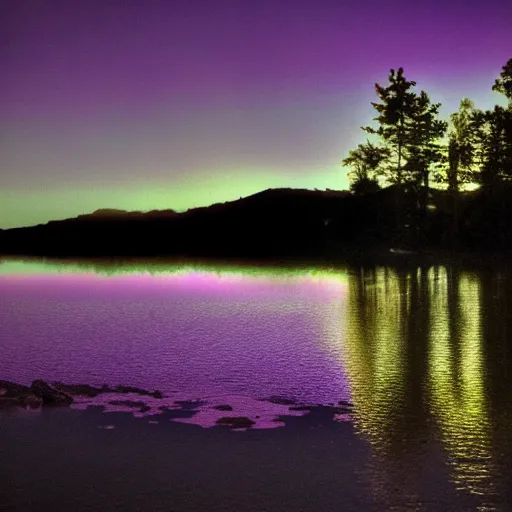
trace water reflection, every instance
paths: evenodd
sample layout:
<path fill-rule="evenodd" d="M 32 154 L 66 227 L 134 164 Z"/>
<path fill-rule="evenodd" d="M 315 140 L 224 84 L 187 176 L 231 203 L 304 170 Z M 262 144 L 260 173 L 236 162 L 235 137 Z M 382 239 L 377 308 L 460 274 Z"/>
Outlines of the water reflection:
<path fill-rule="evenodd" d="M 439 423 L 442 437 L 445 442 L 456 483 L 460 488 L 466 488 L 472 493 L 488 497 L 494 495 L 495 465 L 492 458 L 490 421 L 485 384 L 485 370 L 481 326 L 481 293 L 480 282 L 475 276 L 442 270 L 439 279 L 431 293 L 431 318 L 429 372 L 429 388 L 431 395 L 432 411 Z"/>
<path fill-rule="evenodd" d="M 493 425 L 488 383 L 498 361 L 487 362 L 484 343 L 489 334 L 482 326 L 498 298 L 495 287 L 490 306 L 483 292 L 484 276 L 436 266 L 398 270 L 387 268 L 362 269 L 350 275 L 347 308 L 347 335 L 339 351 L 344 359 L 349 379 L 357 429 L 372 445 L 375 456 L 368 471 L 376 494 L 379 498 L 401 503 L 405 509 L 423 510 L 422 492 L 413 476 L 418 474 L 418 465 L 427 464 L 428 459 L 442 457 L 444 452 L 455 488 L 474 496 L 482 510 L 493 508 L 499 493 L 497 488 L 504 470 L 493 449 L 493 436 L 500 431 L 501 449 L 509 449 L 511 437 L 505 433 L 503 423 Z M 497 324 L 508 325 L 507 316 L 497 319 Z M 390 498 L 390 488 L 400 482 L 394 496 Z M 441 439 L 442 451 L 436 451 L 436 439 Z M 509 411 L 510 402 L 501 405 Z M 490 344 L 500 342 L 492 337 Z"/>
<path fill-rule="evenodd" d="M 107 382 L 157 388 L 204 400 L 208 393 L 224 397 L 230 394 L 254 400 L 275 395 L 311 404 L 349 400 L 354 404 L 352 417 L 357 432 L 372 445 L 373 458 L 361 475 L 370 480 L 376 499 L 388 510 L 431 510 L 430 501 L 442 491 L 464 494 L 472 503 L 464 509 L 500 510 L 500 504 L 511 503 L 512 476 L 512 369 L 511 365 L 512 279 L 508 271 L 480 270 L 476 273 L 441 266 L 381 267 L 351 269 L 279 266 L 219 265 L 157 261 L 145 262 L 19 262 L 6 260 L 0 263 L 0 310 L 0 337 L 5 377 L 29 381 L 34 377 L 101 384 Z M 206 411 L 205 421 L 212 424 L 211 408 Z M 36 367 L 39 375 L 24 374 Z"/>
<path fill-rule="evenodd" d="M 424 331 L 424 318 L 420 310 L 425 281 L 423 275 L 401 273 L 388 268 L 361 269 L 350 276 L 349 283 L 347 314 L 347 335 L 343 344 L 343 351 L 351 388 L 351 395 L 354 405 L 356 429 L 372 444 L 374 456 L 371 466 L 367 470 L 376 498 L 389 508 L 400 504 L 405 509 L 417 510 L 420 495 L 417 462 L 424 447 L 423 443 L 425 424 L 422 420 L 422 400 L 418 394 L 422 371 L 421 361 L 425 343 L 420 337 Z"/>
<path fill-rule="evenodd" d="M 22 276 L 91 275 L 109 277 L 138 276 L 147 276 L 160 277 L 171 276 L 208 275 L 247 281 L 264 278 L 275 279 L 302 279 L 324 281 L 330 278 L 332 282 L 345 284 L 346 280 L 344 271 L 328 266 L 324 267 L 294 264 L 293 265 L 277 264 L 253 265 L 246 263 L 226 262 L 207 262 L 182 260 L 153 259 L 149 260 L 130 259 L 124 260 L 120 259 L 106 260 L 99 259 L 83 260 L 57 260 L 41 258 L 31 258 L 23 259 L 6 257 L 0 259 L 0 277 L 11 276 Z"/>

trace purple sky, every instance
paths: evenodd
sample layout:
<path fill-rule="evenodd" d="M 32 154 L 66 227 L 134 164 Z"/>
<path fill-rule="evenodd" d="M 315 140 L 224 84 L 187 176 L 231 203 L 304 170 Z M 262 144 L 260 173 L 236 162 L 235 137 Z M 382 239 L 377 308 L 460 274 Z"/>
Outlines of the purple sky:
<path fill-rule="evenodd" d="M 358 128 L 373 118 L 374 81 L 385 82 L 389 68 L 403 66 L 407 76 L 443 104 L 443 115 L 448 115 L 466 95 L 484 109 L 501 100 L 489 89 L 505 62 L 512 57 L 512 2 L 500 0 L 407 2 L 403 1 L 243 0 L 4 0 L 0 5 L 0 67 L 0 227 L 31 224 L 106 207 L 133 209 L 172 208 L 180 209 L 232 199 L 270 187 L 347 188 L 347 182 L 340 161 L 364 136 Z"/>

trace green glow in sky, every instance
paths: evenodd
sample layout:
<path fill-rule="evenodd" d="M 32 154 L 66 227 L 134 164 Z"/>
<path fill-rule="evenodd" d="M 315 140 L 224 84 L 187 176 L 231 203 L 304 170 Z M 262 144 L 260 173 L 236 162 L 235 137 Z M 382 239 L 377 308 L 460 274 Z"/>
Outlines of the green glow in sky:
<path fill-rule="evenodd" d="M 6 189 L 0 190 L 0 228 L 7 228 L 33 225 L 93 212 L 98 209 L 107 208 L 141 211 L 170 208 L 179 211 L 199 206 L 208 206 L 215 203 L 235 200 L 271 188 L 348 189 L 348 183 L 340 168 L 331 170 L 313 169 L 309 175 L 292 175 L 281 172 L 262 171 L 261 169 L 227 172 L 222 175 L 216 170 L 189 180 L 184 178 L 177 182 L 170 178 L 169 182 L 155 183 L 150 181 L 118 185 L 92 185 L 87 188 L 50 187 L 42 191 L 23 189 L 12 190 Z"/>

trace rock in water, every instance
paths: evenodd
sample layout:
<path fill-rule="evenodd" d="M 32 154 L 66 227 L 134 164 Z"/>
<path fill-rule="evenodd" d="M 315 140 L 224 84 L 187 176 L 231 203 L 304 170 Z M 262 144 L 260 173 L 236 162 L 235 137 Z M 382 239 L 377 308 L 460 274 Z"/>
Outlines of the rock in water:
<path fill-rule="evenodd" d="M 41 398 L 35 396 L 31 388 L 29 387 L 8 381 L 0 380 L 0 406 L 24 406 L 32 408 L 36 408 L 40 406 L 42 402 Z"/>
<path fill-rule="evenodd" d="M 248 428 L 252 427 L 255 423 L 254 421 L 247 417 L 221 417 L 216 422 L 217 425 L 222 425 L 227 426 L 233 428 Z"/>
<path fill-rule="evenodd" d="M 3 380 L 0 380 L 0 389 L 4 391 L 0 394 L 5 397 L 15 397 L 23 394 L 32 393 L 31 387 L 29 387 L 12 382 Z"/>
<path fill-rule="evenodd" d="M 34 380 L 31 385 L 31 389 L 34 394 L 42 399 L 43 404 L 56 405 L 67 405 L 72 404 L 74 400 L 72 396 L 66 392 L 53 387 L 43 380 Z"/>
<path fill-rule="evenodd" d="M 91 386 L 87 384 L 65 384 L 61 382 L 52 382 L 52 386 L 59 391 L 66 393 L 72 396 L 74 395 L 87 396 L 92 398 L 105 391 L 104 389 Z"/>
<path fill-rule="evenodd" d="M 233 409 L 233 407 L 229 405 L 218 405 L 214 407 L 216 410 L 223 411 L 232 411 Z"/>

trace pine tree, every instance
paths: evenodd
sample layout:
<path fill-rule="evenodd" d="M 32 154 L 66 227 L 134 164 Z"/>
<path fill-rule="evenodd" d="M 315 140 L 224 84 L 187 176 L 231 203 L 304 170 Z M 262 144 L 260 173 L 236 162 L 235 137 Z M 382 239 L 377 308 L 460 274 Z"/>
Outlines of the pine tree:
<path fill-rule="evenodd" d="M 342 163 L 352 169 L 348 176 L 351 182 L 351 191 L 358 195 L 361 195 L 378 190 L 380 187 L 378 179 L 383 175 L 383 165 L 389 157 L 389 151 L 384 147 L 380 147 L 367 141 L 365 144 L 359 144 L 356 149 L 350 151 L 348 157 L 344 159 Z"/>
<path fill-rule="evenodd" d="M 451 236 L 453 248 L 457 245 L 458 239 L 459 211 L 459 204 L 460 188 L 462 184 L 476 181 L 474 176 L 475 170 L 474 164 L 476 159 L 475 114 L 476 110 L 472 101 L 468 97 L 461 100 L 458 111 L 450 116 L 447 151 L 447 155 L 445 173 L 439 177 L 439 181 L 447 183 L 451 198 L 452 217 Z"/>
<path fill-rule="evenodd" d="M 492 89 L 504 95 L 508 101 L 508 109 L 500 111 L 504 142 L 503 149 L 503 163 L 504 171 L 510 181 L 512 174 L 512 59 L 509 59 L 507 63 L 503 66 L 499 77 L 496 79 Z"/>
<path fill-rule="evenodd" d="M 403 68 L 399 68 L 396 74 L 394 69 L 390 70 L 389 79 L 390 85 L 384 87 L 376 83 L 375 89 L 381 103 L 371 103 L 379 115 L 373 119 L 379 123 L 379 127 L 375 129 L 371 127 L 362 127 L 366 132 L 380 136 L 385 142 L 396 159 L 396 165 L 389 174 L 388 178 L 391 183 L 403 185 L 403 177 L 404 150 L 407 142 L 408 131 L 407 121 L 413 111 L 416 95 L 410 89 L 415 86 L 417 82 L 405 80 Z"/>
<path fill-rule="evenodd" d="M 499 77 L 495 81 L 492 90 L 501 93 L 505 95 L 509 102 L 509 110 L 512 110 L 512 58 L 503 66 Z"/>
<path fill-rule="evenodd" d="M 401 196 L 405 191 L 403 185 L 413 185 L 407 189 L 416 189 L 419 193 L 419 207 L 424 222 L 426 216 L 430 174 L 435 164 L 441 160 L 441 148 L 439 141 L 446 130 L 447 123 L 438 119 L 440 104 L 432 104 L 428 95 L 424 90 L 418 95 L 412 90 L 416 83 L 405 78 L 403 68 L 399 68 L 397 73 L 391 68 L 389 76 L 389 84 L 386 88 L 376 83 L 375 87 L 380 103 L 371 103 L 379 115 L 373 120 L 378 122 L 378 128 L 362 127 L 365 131 L 380 137 L 394 158 L 395 165 L 388 166 L 388 182 L 397 185 L 395 193 L 396 224 L 397 232 L 400 236 L 404 222 Z"/>
<path fill-rule="evenodd" d="M 442 149 L 440 142 L 447 128 L 447 123 L 438 119 L 440 103 L 431 104 L 429 96 L 425 91 L 421 91 L 415 100 L 408 122 L 409 126 L 407 134 L 406 148 L 407 160 L 405 167 L 407 181 L 412 183 L 421 189 L 420 196 L 421 209 L 424 214 L 426 210 L 430 179 L 430 174 L 434 165 L 441 161 Z"/>
<path fill-rule="evenodd" d="M 475 123 L 479 139 L 481 166 L 480 182 L 485 190 L 495 190 L 501 183 L 512 182 L 512 58 L 503 67 L 499 76 L 491 89 L 502 94 L 508 99 L 508 108 L 496 105 L 493 110 L 479 111 L 475 117 Z"/>
<path fill-rule="evenodd" d="M 496 105 L 493 110 L 481 111 L 477 111 L 474 116 L 475 133 L 478 141 L 478 148 L 477 152 L 480 162 L 480 171 L 478 175 L 478 181 L 485 191 L 492 193 L 498 189 L 500 185 L 506 182 L 512 183 L 512 112 L 500 106 Z"/>

